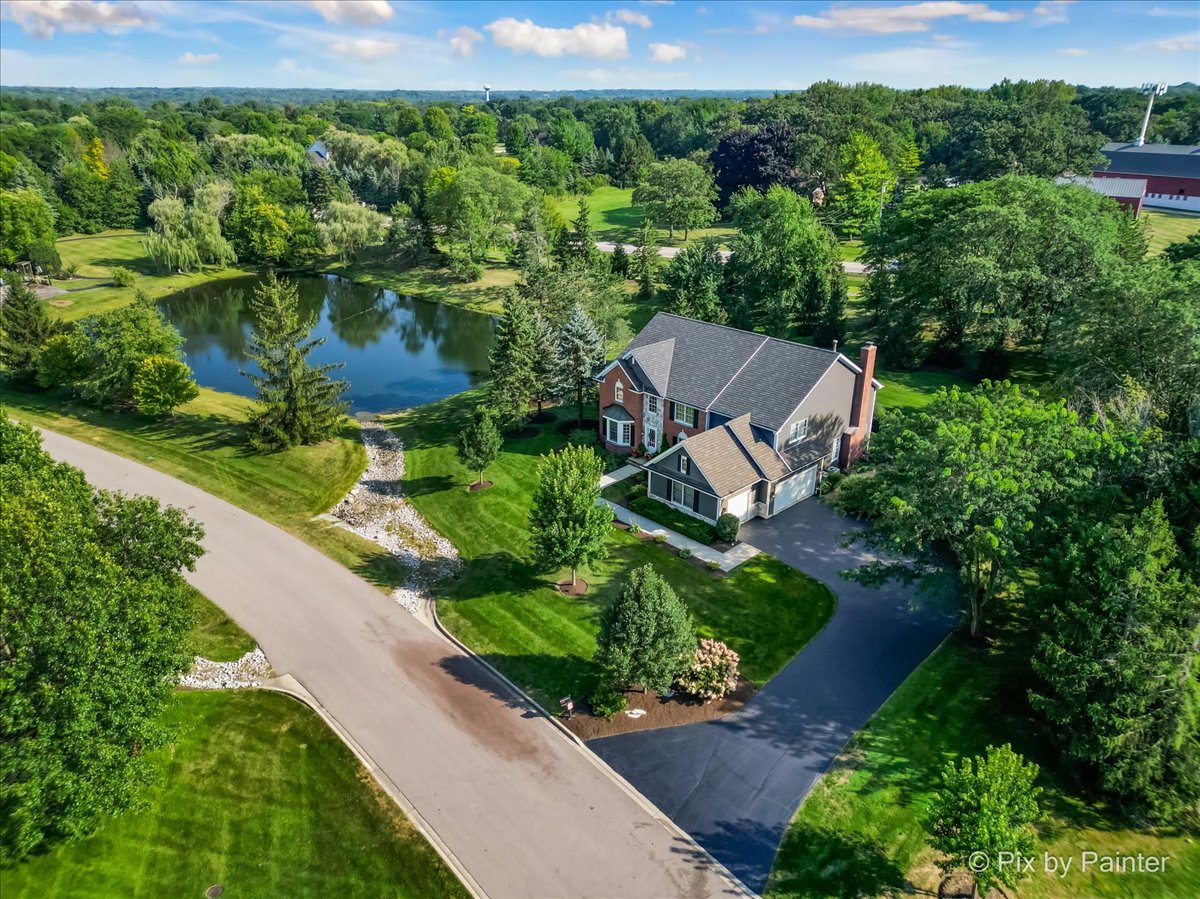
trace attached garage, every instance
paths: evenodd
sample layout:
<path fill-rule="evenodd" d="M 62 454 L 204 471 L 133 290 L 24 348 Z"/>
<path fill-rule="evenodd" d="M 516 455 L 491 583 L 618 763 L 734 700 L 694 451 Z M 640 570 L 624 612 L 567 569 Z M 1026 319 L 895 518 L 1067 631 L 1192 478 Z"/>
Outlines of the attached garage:
<path fill-rule="evenodd" d="M 772 514 L 776 514 L 802 500 L 809 498 L 814 494 L 816 486 L 817 465 L 814 465 L 776 484 Z"/>

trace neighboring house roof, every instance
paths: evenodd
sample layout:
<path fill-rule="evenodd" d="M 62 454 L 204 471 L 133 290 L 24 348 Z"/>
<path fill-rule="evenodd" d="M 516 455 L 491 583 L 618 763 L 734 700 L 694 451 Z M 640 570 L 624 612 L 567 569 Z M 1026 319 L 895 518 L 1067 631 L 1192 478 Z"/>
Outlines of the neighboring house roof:
<path fill-rule="evenodd" d="M 658 312 L 617 358 L 621 366 L 660 395 L 688 405 L 735 416 L 751 413 L 757 426 L 778 430 L 829 369 L 843 357 L 834 351 L 786 341 L 720 325 Z"/>
<path fill-rule="evenodd" d="M 1139 199 L 1145 196 L 1147 188 L 1147 180 L 1138 178 L 1073 176 L 1055 178 L 1057 184 L 1073 184 L 1085 187 L 1095 192 L 1112 198 L 1131 199 Z"/>
<path fill-rule="evenodd" d="M 669 477 L 677 473 L 675 458 L 679 451 L 685 451 L 717 496 L 723 497 L 756 484 L 764 477 L 752 462 L 748 453 L 744 450 L 727 423 L 688 438 L 657 458 L 648 465 L 648 469 Z"/>
<path fill-rule="evenodd" d="M 1107 171 L 1137 175 L 1200 178 L 1200 146 L 1164 144 L 1145 144 L 1140 146 L 1130 143 L 1111 142 L 1102 147 L 1101 152 L 1108 160 Z"/>
<path fill-rule="evenodd" d="M 619 422 L 635 422 L 634 417 L 623 407 L 615 403 L 604 408 L 602 412 L 602 416 Z"/>
<path fill-rule="evenodd" d="M 319 158 L 324 161 L 329 162 L 329 154 L 327 148 L 321 140 L 315 140 L 309 147 L 306 152 Z"/>

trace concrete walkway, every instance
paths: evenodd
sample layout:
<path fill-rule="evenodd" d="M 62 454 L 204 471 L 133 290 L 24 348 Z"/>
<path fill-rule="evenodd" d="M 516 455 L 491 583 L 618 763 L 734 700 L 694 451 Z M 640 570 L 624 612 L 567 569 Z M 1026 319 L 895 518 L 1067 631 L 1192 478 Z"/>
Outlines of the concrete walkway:
<path fill-rule="evenodd" d="M 745 542 L 738 543 L 725 553 L 692 539 L 613 502 L 603 498 L 599 501 L 612 509 L 617 520 L 627 525 L 637 525 L 642 532 L 655 536 L 663 535 L 667 544 L 677 549 L 688 549 L 693 557 L 703 560 L 705 564 L 716 562 L 720 570 L 728 572 L 762 552 L 757 547 Z M 639 474 L 644 469 L 632 464 L 628 464 L 601 476 L 600 483 L 601 489 Z"/>
<path fill-rule="evenodd" d="M 475 894 L 504 899 L 523 897 L 711 897 L 737 894 L 734 886 L 697 846 L 589 753 L 581 749 L 472 656 L 459 650 L 358 576 L 291 535 L 207 493 L 133 461 L 52 432 L 44 432 L 44 447 L 56 458 L 81 468 L 96 487 L 152 496 L 183 509 L 205 527 L 205 554 L 188 580 L 256 637 L 278 674 L 291 674 L 345 733 L 381 778 L 395 787 L 416 822 Z"/>
<path fill-rule="evenodd" d="M 828 625 L 742 710 L 724 719 L 676 728 L 636 732 L 592 741 L 589 745 L 754 891 L 762 892 L 786 827 L 805 795 L 856 731 L 950 631 L 952 619 L 935 608 L 910 611 L 913 589 L 894 585 L 877 590 L 842 579 L 839 572 L 874 558 L 862 545 L 842 546 L 842 533 L 862 526 L 835 513 L 828 505 L 811 498 L 768 520 L 755 519 L 742 527 L 745 536 L 770 554 L 829 585 L 838 596 L 838 607 Z"/>

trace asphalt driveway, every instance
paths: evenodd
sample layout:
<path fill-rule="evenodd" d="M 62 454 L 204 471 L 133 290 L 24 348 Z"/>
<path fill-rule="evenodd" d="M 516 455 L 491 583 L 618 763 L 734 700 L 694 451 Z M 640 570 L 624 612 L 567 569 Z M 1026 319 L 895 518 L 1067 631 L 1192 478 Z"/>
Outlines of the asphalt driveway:
<path fill-rule="evenodd" d="M 861 544 L 843 547 L 843 534 L 862 525 L 838 515 L 827 504 L 810 498 L 768 521 L 755 520 L 743 526 L 742 538 L 830 586 L 838 594 L 838 607 L 824 630 L 742 710 L 724 719 L 683 727 L 639 732 L 594 740 L 588 745 L 752 889 L 762 892 L 785 828 L 806 794 L 849 739 L 946 635 L 954 623 L 942 610 L 911 607 L 913 589 L 894 584 L 876 590 L 842 579 L 838 573 L 874 558 Z"/>

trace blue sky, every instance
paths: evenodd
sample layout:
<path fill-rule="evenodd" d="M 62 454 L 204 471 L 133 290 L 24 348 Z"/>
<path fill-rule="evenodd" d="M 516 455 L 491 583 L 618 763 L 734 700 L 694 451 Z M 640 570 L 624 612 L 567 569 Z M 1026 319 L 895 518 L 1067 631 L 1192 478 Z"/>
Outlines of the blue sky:
<path fill-rule="evenodd" d="M 464 89 L 491 82 L 497 89 L 668 88 L 801 88 L 817 80 L 877 81 L 901 88 L 951 83 L 983 87 L 1002 78 L 1058 78 L 1078 83 L 1134 85 L 1147 81 L 1200 81 L 1200 0 L 972 2 L 712 2 L 413 2 L 394 0 L 5 0 L 0 5 L 0 79 L 3 83 L 66 86 L 240 86 L 399 89 Z"/>

